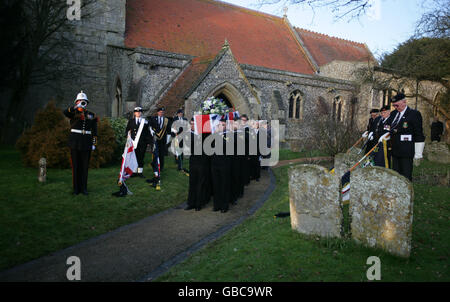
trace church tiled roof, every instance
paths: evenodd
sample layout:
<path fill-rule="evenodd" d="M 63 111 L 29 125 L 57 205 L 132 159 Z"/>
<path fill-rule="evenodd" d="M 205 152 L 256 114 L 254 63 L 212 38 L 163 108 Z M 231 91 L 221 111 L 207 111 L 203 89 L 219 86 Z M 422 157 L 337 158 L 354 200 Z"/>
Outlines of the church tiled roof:
<path fill-rule="evenodd" d="M 322 66 L 335 60 L 356 62 L 360 62 L 369 60 L 374 61 L 374 59 L 371 53 L 365 44 L 338 38 L 298 28 L 295 29 L 318 65 Z"/>
<path fill-rule="evenodd" d="M 210 64 L 214 59 L 214 56 L 208 56 L 206 57 L 197 57 L 193 59 L 190 64 L 175 81 L 171 87 L 169 88 L 167 92 L 158 103 L 158 107 L 165 107 L 167 116 L 174 116 L 177 110 L 183 108 L 185 99 L 185 95 L 191 88 L 198 79 L 207 69 Z"/>
<path fill-rule="evenodd" d="M 201 57 L 217 54 L 220 50 L 226 38 L 227 39 L 235 57 L 239 63 L 306 74 L 314 74 L 314 69 L 301 50 L 299 45 L 283 19 L 278 17 L 218 1 L 205 0 L 128 0 L 126 10 L 126 27 L 125 46 L 133 48 L 138 46 L 177 53 Z"/>

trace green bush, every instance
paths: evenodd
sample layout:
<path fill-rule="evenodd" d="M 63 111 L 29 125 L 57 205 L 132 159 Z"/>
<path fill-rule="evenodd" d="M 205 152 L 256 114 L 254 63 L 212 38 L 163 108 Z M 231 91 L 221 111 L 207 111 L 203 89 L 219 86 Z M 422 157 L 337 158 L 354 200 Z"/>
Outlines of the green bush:
<path fill-rule="evenodd" d="M 70 150 L 67 145 L 70 131 L 69 120 L 63 115 L 62 110 L 56 107 L 55 103 L 51 100 L 45 108 L 36 114 L 34 124 L 22 134 L 16 144 L 16 146 L 21 153 L 24 166 L 37 167 L 39 159 L 43 157 L 47 159 L 47 167 L 52 168 L 70 168 Z M 104 118 L 98 122 L 98 142 L 96 150 L 92 152 L 90 163 L 90 168 L 97 168 L 108 164 L 113 158 L 114 151 L 116 148 L 116 144 L 114 131 L 109 123 L 108 119 Z"/>
<path fill-rule="evenodd" d="M 122 155 L 127 138 L 125 135 L 125 132 L 128 121 L 129 120 L 123 117 L 118 117 L 120 118 L 112 118 L 108 120 L 110 120 L 110 124 L 114 132 L 115 137 L 116 147 L 114 151 L 114 157 L 113 155 L 114 160 L 120 160 Z"/>

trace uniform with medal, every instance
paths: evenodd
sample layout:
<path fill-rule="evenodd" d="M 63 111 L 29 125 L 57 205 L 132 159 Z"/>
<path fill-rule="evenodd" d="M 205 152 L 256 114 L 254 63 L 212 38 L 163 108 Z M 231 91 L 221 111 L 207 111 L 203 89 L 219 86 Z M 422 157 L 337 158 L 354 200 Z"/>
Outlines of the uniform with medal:
<path fill-rule="evenodd" d="M 70 107 L 63 111 L 64 115 L 70 119 L 70 126 L 71 130 L 69 136 L 68 145 L 71 151 L 71 159 L 73 182 L 73 192 L 76 196 L 80 193 L 87 195 L 87 188 L 88 170 L 91 153 L 94 150 L 97 143 L 97 129 L 98 119 L 94 112 L 86 110 L 86 108 L 89 102 L 86 94 L 81 91 L 77 96 L 74 106 Z"/>
<path fill-rule="evenodd" d="M 422 122 L 422 117 L 419 111 L 409 108 L 406 104 L 405 94 L 399 93 L 394 98 L 392 102 L 394 107 L 396 108 L 390 115 L 388 122 L 390 125 L 391 138 L 392 144 L 392 168 L 399 173 L 412 181 L 413 159 L 421 159 L 425 143 L 425 137 L 423 133 Z"/>
<path fill-rule="evenodd" d="M 390 114 L 390 106 L 386 105 L 388 106 L 383 106 L 380 110 L 381 115 L 374 121 L 375 125 L 374 134 L 374 141 L 379 142 L 378 147 L 373 153 L 374 161 L 376 166 L 380 166 L 384 167 L 389 168 L 391 164 L 391 157 L 392 149 L 391 140 L 380 141 L 380 138 L 385 134 L 390 132 L 390 126 L 388 122 Z"/>
<path fill-rule="evenodd" d="M 136 157 L 138 164 L 137 172 L 135 175 L 144 178 L 143 171 L 145 154 L 148 144 L 151 144 L 152 138 L 149 128 L 149 124 L 147 120 L 141 116 L 142 112 L 143 111 L 141 107 L 136 107 L 134 110 L 134 117 L 130 119 L 127 124 L 126 131 L 126 136 L 130 131 L 131 139 L 133 140 L 135 147 L 135 151 Z"/>

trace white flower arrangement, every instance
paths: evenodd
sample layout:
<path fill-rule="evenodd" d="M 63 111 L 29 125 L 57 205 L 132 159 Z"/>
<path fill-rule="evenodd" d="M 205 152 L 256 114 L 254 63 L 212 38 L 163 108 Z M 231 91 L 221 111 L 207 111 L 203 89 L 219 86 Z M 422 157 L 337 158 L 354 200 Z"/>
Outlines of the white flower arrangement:
<path fill-rule="evenodd" d="M 202 110 L 202 114 L 216 114 L 223 115 L 229 112 L 230 112 L 230 110 L 227 105 L 223 102 L 223 100 L 216 98 L 212 96 L 213 97 L 208 97 L 202 104 L 201 106 Z"/>

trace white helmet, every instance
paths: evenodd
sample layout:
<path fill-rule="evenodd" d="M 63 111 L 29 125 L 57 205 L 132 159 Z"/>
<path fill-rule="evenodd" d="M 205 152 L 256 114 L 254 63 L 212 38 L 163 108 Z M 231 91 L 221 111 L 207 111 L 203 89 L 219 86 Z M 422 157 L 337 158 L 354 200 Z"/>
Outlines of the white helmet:
<path fill-rule="evenodd" d="M 79 93 L 78 93 L 77 97 L 75 101 L 75 102 L 79 100 L 84 100 L 88 101 L 87 95 L 82 91 Z"/>

